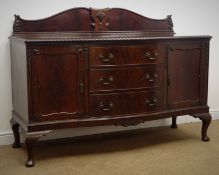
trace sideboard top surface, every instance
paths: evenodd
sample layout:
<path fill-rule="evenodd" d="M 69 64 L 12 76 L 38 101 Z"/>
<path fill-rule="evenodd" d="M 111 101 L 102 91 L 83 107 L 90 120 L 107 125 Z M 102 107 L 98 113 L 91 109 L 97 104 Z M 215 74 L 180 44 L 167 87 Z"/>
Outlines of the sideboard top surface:
<path fill-rule="evenodd" d="M 19 40 L 25 42 L 68 42 L 75 41 L 73 42 L 82 41 L 131 41 L 136 40 L 140 41 L 155 40 L 169 40 L 190 39 L 207 39 L 207 40 L 211 39 L 211 36 L 209 35 L 186 36 L 149 36 L 143 32 L 139 31 L 140 32 L 97 32 L 93 33 L 87 32 L 73 32 L 69 33 L 67 32 L 63 33 L 49 32 L 51 33 L 46 32 L 42 33 L 43 32 L 37 33 L 23 33 L 15 34 L 9 38 L 12 40 Z"/>

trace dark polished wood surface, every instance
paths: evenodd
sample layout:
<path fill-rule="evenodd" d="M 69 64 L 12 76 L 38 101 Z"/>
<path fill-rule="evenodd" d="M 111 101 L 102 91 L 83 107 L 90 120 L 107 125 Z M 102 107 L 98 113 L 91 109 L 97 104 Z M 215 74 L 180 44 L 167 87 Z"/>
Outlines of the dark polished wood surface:
<path fill-rule="evenodd" d="M 170 15 L 165 18 L 166 19 L 161 19 L 157 20 L 148 18 L 135 13 L 128 10 L 116 8 L 110 9 L 109 8 L 105 9 L 95 9 L 89 8 L 91 9 L 81 8 L 73 8 L 47 18 L 39 20 L 26 20 L 22 19 L 19 15 L 15 15 L 15 21 L 13 27 L 13 33 L 22 32 L 56 32 L 79 31 L 136 31 L 141 31 L 146 30 L 149 32 L 156 33 L 161 36 L 162 31 L 166 36 L 171 36 L 174 34 L 173 29 L 173 25 L 172 20 Z"/>
<path fill-rule="evenodd" d="M 207 130 L 211 120 L 207 103 L 209 46 L 210 36 L 190 36 L 174 37 L 173 26 L 171 16 L 161 20 L 151 19 L 127 10 L 117 8 L 111 9 L 97 9 L 75 8 L 41 20 L 24 20 L 15 15 L 13 34 L 10 38 L 12 71 L 13 114 L 11 123 L 15 139 L 13 147 L 20 147 L 19 126 L 23 132 L 28 155 L 27 167 L 34 166 L 34 158 L 33 149 L 35 144 L 41 137 L 54 130 L 59 129 L 111 125 L 128 127 L 137 125 L 147 121 L 172 117 L 172 127 L 177 128 L 176 117 L 180 115 L 191 115 L 199 118 L 203 121 L 202 132 L 202 141 L 208 141 Z"/>
<path fill-rule="evenodd" d="M 120 115 L 125 114 L 124 117 L 128 114 L 135 114 L 149 112 L 154 111 L 158 111 L 162 109 L 164 105 L 163 94 L 161 91 L 157 91 L 153 90 L 154 91 L 148 91 L 121 93 L 103 94 L 105 95 L 99 94 L 94 94 L 90 96 L 90 110 L 91 116 L 107 116 Z"/>
<path fill-rule="evenodd" d="M 111 46 L 107 45 L 106 47 L 94 47 L 90 48 L 89 52 L 91 57 L 94 59 L 90 60 L 90 64 L 91 66 L 104 65 L 118 65 L 116 66 L 123 65 L 141 64 L 152 63 L 160 63 L 164 62 L 164 47 L 154 44 L 146 44 L 142 46 Z"/>
<path fill-rule="evenodd" d="M 143 88 L 159 88 L 163 87 L 164 79 L 164 73 L 165 75 L 164 66 L 159 65 L 155 66 L 148 65 L 144 67 L 134 67 L 122 68 L 100 69 L 92 69 L 90 72 L 90 92 L 100 91 L 115 90 L 123 90 Z"/>
<path fill-rule="evenodd" d="M 184 42 L 186 43 L 173 45 L 168 50 L 168 75 L 169 79 L 168 98 L 168 105 L 172 108 L 176 108 L 195 105 L 204 104 L 203 99 L 202 86 L 204 79 L 204 73 L 202 67 L 205 61 L 203 51 L 204 47 L 199 44 L 188 43 Z"/>

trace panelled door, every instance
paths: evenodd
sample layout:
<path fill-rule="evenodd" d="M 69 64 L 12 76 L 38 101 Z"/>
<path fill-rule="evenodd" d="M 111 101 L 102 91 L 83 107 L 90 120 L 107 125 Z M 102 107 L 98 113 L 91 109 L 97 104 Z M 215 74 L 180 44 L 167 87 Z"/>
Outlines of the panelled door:
<path fill-rule="evenodd" d="M 30 79 L 31 86 L 30 95 L 32 100 L 30 108 L 32 112 L 32 119 L 41 121 L 52 120 L 56 120 L 71 119 L 83 116 L 86 114 L 86 93 L 85 89 L 86 83 L 85 58 L 84 49 L 70 45 L 44 45 L 42 46 L 37 46 L 33 48 L 29 49 L 30 55 L 29 61 Z"/>
<path fill-rule="evenodd" d="M 199 44 L 187 42 L 177 44 L 172 45 L 174 46 L 169 46 L 168 51 L 168 85 L 167 104 L 169 108 L 177 108 L 194 106 L 204 104 L 204 94 L 205 89 L 203 84 L 205 77 L 204 51 L 203 47 Z"/>

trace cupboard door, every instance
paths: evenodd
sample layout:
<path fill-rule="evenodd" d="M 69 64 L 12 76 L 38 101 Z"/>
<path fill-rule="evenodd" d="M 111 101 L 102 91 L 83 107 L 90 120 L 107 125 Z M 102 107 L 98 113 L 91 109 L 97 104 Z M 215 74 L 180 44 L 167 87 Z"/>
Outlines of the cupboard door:
<path fill-rule="evenodd" d="M 33 120 L 45 121 L 48 120 L 59 120 L 76 118 L 85 115 L 86 111 L 86 99 L 85 101 L 86 94 L 84 84 L 86 80 L 85 67 L 85 60 L 83 50 L 79 48 L 68 45 L 50 46 L 52 45 L 46 45 L 42 46 L 38 46 L 31 50 L 32 55 L 30 61 L 31 59 L 31 85 L 32 89 L 31 93 L 32 105 L 32 110 Z"/>
<path fill-rule="evenodd" d="M 203 102 L 203 96 L 204 94 L 202 85 L 204 80 L 203 81 L 204 73 L 204 65 L 203 48 L 198 44 L 185 43 L 181 44 L 177 44 L 169 47 L 168 52 L 168 98 L 167 96 L 168 104 L 167 102 L 169 108 L 174 108 L 187 107 L 199 105 Z"/>

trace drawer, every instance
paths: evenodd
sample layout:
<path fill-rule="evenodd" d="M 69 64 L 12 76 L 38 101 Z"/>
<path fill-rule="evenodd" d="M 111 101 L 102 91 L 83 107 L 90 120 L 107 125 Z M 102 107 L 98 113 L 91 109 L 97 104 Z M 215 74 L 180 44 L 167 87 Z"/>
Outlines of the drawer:
<path fill-rule="evenodd" d="M 162 110 L 164 107 L 164 102 L 163 93 L 160 91 L 142 91 L 140 92 L 118 93 L 100 95 L 100 94 L 91 95 L 90 98 L 90 110 L 91 116 L 108 116 L 128 114 L 134 114 L 143 113 Z"/>
<path fill-rule="evenodd" d="M 164 67 L 159 65 L 158 66 L 154 66 L 136 67 L 130 68 L 108 69 L 94 69 L 90 71 L 90 90 L 91 92 L 101 90 L 107 90 L 126 89 L 139 88 L 143 88 L 148 87 L 146 88 L 157 87 L 163 87 L 164 77 L 165 73 L 164 72 Z"/>
<path fill-rule="evenodd" d="M 150 44 L 151 45 L 137 46 L 116 46 L 96 47 L 91 47 L 89 48 L 90 60 L 90 64 L 91 66 L 104 65 L 120 65 L 139 64 L 156 63 L 160 63 L 164 62 L 164 48 L 162 45 Z"/>

